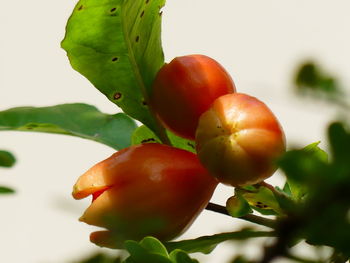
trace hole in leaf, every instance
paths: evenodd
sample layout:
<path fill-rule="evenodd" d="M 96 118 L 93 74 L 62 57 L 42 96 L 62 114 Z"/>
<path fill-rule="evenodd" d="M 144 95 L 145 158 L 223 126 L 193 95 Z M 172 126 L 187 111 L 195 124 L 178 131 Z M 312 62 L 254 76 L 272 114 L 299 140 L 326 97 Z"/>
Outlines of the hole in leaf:
<path fill-rule="evenodd" d="M 111 9 L 110 12 L 112 12 L 116 11 L 116 8 L 115 7 Z"/>
<path fill-rule="evenodd" d="M 137 36 L 136 35 L 135 41 L 138 42 L 139 42 L 139 38 L 141 37 Z"/>
<path fill-rule="evenodd" d="M 142 143 L 144 143 L 153 142 L 151 141 L 155 142 L 157 141 L 153 138 L 147 138 L 149 139 L 145 139 L 140 142 Z"/>
<path fill-rule="evenodd" d="M 140 17 L 141 19 L 144 15 L 145 12 L 144 9 L 140 15 Z"/>
<path fill-rule="evenodd" d="M 78 9 L 78 11 L 82 10 L 83 9 L 83 5 L 81 5 Z"/>
<path fill-rule="evenodd" d="M 195 149 L 195 146 L 189 142 L 188 141 L 187 145 L 192 148 Z"/>
<path fill-rule="evenodd" d="M 115 100 L 119 100 L 122 96 L 123 95 L 119 92 L 118 92 L 114 94 L 114 98 Z"/>
<path fill-rule="evenodd" d="M 149 0 L 146 0 L 145 3 L 148 4 L 149 2 Z"/>
<path fill-rule="evenodd" d="M 112 60 L 112 62 L 114 62 L 118 61 L 119 58 L 117 57 L 113 57 Z"/>

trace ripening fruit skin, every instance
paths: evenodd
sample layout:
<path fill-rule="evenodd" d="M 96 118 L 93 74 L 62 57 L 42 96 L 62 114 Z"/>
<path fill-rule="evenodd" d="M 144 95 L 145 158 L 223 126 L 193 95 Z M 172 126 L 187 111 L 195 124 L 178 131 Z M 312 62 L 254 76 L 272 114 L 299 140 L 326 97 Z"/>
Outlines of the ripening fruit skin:
<path fill-rule="evenodd" d="M 267 106 L 256 98 L 245 94 L 237 93 L 233 93 L 221 97 L 215 100 L 211 108 L 200 117 L 199 124 L 196 133 L 196 145 L 198 156 L 204 166 L 222 183 L 233 186 L 241 186 L 258 183 L 269 177 L 275 172 L 276 168 L 273 161 L 285 152 L 285 135 L 277 119 Z"/>
<path fill-rule="evenodd" d="M 133 239 L 138 240 L 148 235 L 154 236 L 162 240 L 170 240 L 184 232 L 191 224 L 208 203 L 218 183 L 201 164 L 196 155 L 187 151 L 160 144 L 150 143 L 130 147 L 117 152 L 105 160 L 95 165 L 79 178 L 73 188 L 73 198 L 80 199 L 93 195 L 93 201 L 79 220 L 89 224 L 105 228 L 106 230 L 92 233 L 89 240 L 100 246 L 115 248 L 121 245 L 124 240 Z"/>
<path fill-rule="evenodd" d="M 188 55 L 174 58 L 170 63 L 163 66 L 158 73 L 153 84 L 151 98 L 151 102 L 160 120 L 164 126 L 179 136 L 189 139 L 194 140 L 199 117 L 203 113 L 207 110 L 215 99 L 226 94 L 235 92 L 235 86 L 230 76 L 222 66 L 213 59 L 203 55 Z"/>

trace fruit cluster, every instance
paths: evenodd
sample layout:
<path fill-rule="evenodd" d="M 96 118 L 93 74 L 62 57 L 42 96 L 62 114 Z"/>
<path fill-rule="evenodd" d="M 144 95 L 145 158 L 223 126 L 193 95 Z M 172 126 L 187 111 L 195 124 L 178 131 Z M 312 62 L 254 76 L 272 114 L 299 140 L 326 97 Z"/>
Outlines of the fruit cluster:
<path fill-rule="evenodd" d="M 89 224 L 104 228 L 108 230 L 91 233 L 90 240 L 100 246 L 119 247 L 125 239 L 139 239 L 147 235 L 152 235 L 163 240 L 169 240 L 181 234 L 207 205 L 216 187 L 219 182 L 233 186 L 240 186 L 257 183 L 272 175 L 276 169 L 274 162 L 285 150 L 285 139 L 283 131 L 277 119 L 265 104 L 257 99 L 246 94 L 238 93 L 230 76 L 221 65 L 211 58 L 201 55 L 191 55 L 176 58 L 161 68 L 154 81 L 150 102 L 162 124 L 176 134 L 187 139 L 195 140 L 197 155 L 174 147 L 152 143 L 133 146 L 122 150 L 94 166 L 79 178 L 73 189 L 73 198 L 80 199 L 92 195 L 93 201 L 80 220 Z"/>

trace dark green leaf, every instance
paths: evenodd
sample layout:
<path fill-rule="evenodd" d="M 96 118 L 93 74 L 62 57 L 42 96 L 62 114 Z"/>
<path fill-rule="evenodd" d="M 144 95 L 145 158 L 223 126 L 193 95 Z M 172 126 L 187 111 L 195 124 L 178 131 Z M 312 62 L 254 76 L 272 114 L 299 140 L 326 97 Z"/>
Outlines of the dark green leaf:
<path fill-rule="evenodd" d="M 78 262 L 80 263 L 119 263 L 121 262 L 119 258 L 112 257 L 108 255 L 100 253 L 87 257 L 89 258 L 84 259 L 81 261 Z"/>
<path fill-rule="evenodd" d="M 0 194 L 11 194 L 16 192 L 12 189 L 7 187 L 1 186 L 0 187 Z"/>
<path fill-rule="evenodd" d="M 130 146 L 132 133 L 137 127 L 134 121 L 126 115 L 122 113 L 111 115 L 102 113 L 93 106 L 85 104 L 64 104 L 55 106 L 38 108 L 32 107 L 23 107 L 10 109 L 0 112 L 0 130 L 30 131 L 51 133 L 71 135 L 99 142 L 107 145 L 115 149 L 121 149 Z"/>
<path fill-rule="evenodd" d="M 248 202 L 244 199 L 242 195 L 236 195 L 229 198 L 226 203 L 226 208 L 229 214 L 233 217 L 241 217 L 253 212 Z"/>
<path fill-rule="evenodd" d="M 205 236 L 197 238 L 192 240 L 187 240 L 170 242 L 164 243 L 170 253 L 172 250 L 178 249 L 182 250 L 188 253 L 192 253 L 199 252 L 207 254 L 211 252 L 217 245 L 225 241 L 232 240 L 238 240 L 238 241 L 247 239 L 251 238 L 262 237 L 267 237 L 274 236 L 274 232 L 255 231 L 247 230 L 242 230 L 237 232 L 223 233 L 218 234 L 210 236 Z"/>
<path fill-rule="evenodd" d="M 300 67 L 297 71 L 295 78 L 295 83 L 298 92 L 302 93 L 311 92 L 312 95 L 317 95 L 326 94 L 328 99 L 333 99 L 340 96 L 342 92 L 336 79 L 323 71 L 320 67 L 313 62 L 306 62 L 300 66 Z"/>
<path fill-rule="evenodd" d="M 7 151 L 0 150 L 0 167 L 11 167 L 15 164 L 16 160 L 13 154 Z"/>
<path fill-rule="evenodd" d="M 146 126 L 142 125 L 136 129 L 132 136 L 132 144 L 134 145 L 144 143 L 161 143 L 160 139 L 148 128 Z M 172 146 L 189 151 L 195 153 L 195 142 L 190 140 L 185 139 L 178 136 L 177 136 L 168 130 L 166 132 L 170 141 L 172 145 Z"/>
<path fill-rule="evenodd" d="M 176 249 L 170 253 L 169 257 L 173 263 L 200 263 L 197 260 L 190 258 L 190 256 L 185 252 L 181 250 Z"/>
<path fill-rule="evenodd" d="M 66 26 L 66 34 L 62 44 L 68 55 L 72 67 L 83 75 L 111 101 L 122 108 L 124 112 L 145 124 L 153 130 L 157 132 L 156 122 L 147 105 L 153 79 L 160 68 L 165 63 L 161 43 L 161 18 L 160 11 L 166 0 L 154 0 L 150 1 L 140 0 L 80 0 L 76 6 Z"/>

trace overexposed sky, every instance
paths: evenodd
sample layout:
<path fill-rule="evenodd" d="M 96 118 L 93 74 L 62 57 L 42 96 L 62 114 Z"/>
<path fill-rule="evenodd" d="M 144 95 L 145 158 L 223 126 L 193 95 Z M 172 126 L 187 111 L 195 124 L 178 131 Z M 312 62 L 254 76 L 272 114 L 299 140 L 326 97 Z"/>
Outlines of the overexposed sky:
<path fill-rule="evenodd" d="M 350 4 L 349 0 L 249 0 L 169 0 L 163 11 L 163 45 L 167 62 L 177 56 L 196 53 L 208 55 L 219 61 L 232 75 L 238 91 L 258 97 L 272 109 L 284 127 L 289 145 L 303 145 L 326 138 L 324 128 L 335 112 L 321 103 L 316 105 L 306 100 L 301 101 L 294 97 L 291 86 L 292 73 L 296 65 L 305 59 L 316 59 L 330 72 L 339 78 L 345 87 L 350 84 L 350 18 L 349 14 Z M 19 161 L 13 169 L 0 169 L 0 185 L 12 186 L 18 193 L 12 196 L 0 196 L 0 253 L 2 262 L 13 263 L 55 263 L 70 262 L 99 249 L 87 241 L 92 228 L 76 220 L 90 201 L 74 201 L 70 194 L 76 178 L 95 163 L 109 156 L 114 150 L 97 143 L 67 136 L 14 132 L 0 132 L 0 148 L 14 152 Z M 76 2 L 66 0 L 0 1 L 0 110 L 20 106 L 46 106 L 64 103 L 81 102 L 92 104 L 108 114 L 119 110 L 101 94 L 82 76 L 71 68 L 65 53 L 59 46 L 64 34 L 65 24 Z M 213 233 L 239 229 L 241 221 L 205 211 L 182 238 L 190 238 Z M 209 256 L 203 257 L 202 263 L 225 262 L 238 248 L 229 251 L 226 244 Z M 223 204 L 234 190 L 227 187 L 218 187 L 213 201 Z M 282 179 L 276 175 L 269 181 L 281 184 Z M 248 249 L 252 255 L 260 252 L 252 245 Z"/>

